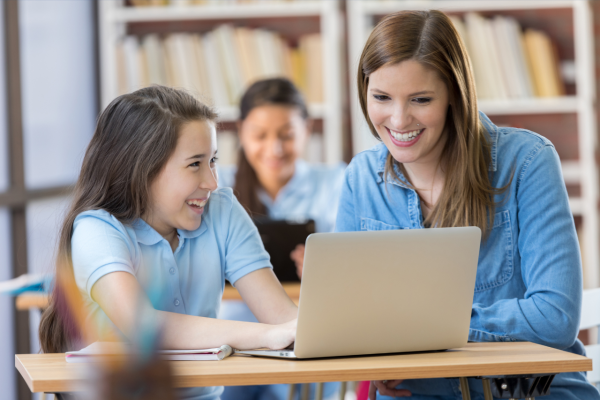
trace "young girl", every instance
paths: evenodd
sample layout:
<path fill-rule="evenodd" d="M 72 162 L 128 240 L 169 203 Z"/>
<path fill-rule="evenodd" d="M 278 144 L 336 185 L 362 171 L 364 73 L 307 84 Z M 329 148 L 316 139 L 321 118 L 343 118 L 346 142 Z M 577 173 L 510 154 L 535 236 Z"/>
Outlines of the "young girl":
<path fill-rule="evenodd" d="M 215 112 L 185 92 L 161 86 L 153 86 L 116 98 L 99 117 L 96 130 L 86 153 L 75 191 L 73 203 L 61 231 L 57 273 L 72 276 L 80 292 L 87 318 L 101 325 L 113 325 L 127 337 L 135 330 L 136 313 L 144 312 L 163 323 L 162 344 L 167 349 L 210 348 L 228 344 L 235 348 L 284 348 L 294 341 L 297 310 L 275 277 L 257 231 L 252 222 L 229 189 L 217 189 Z M 60 311 L 61 294 L 55 291 L 39 328 L 43 352 L 62 352 L 72 348 L 74 338 L 69 329 L 69 322 Z M 234 284 L 260 323 L 216 320 L 225 279 Z M 217 399 L 223 388 L 183 389 L 181 395 L 187 399 Z"/>
<path fill-rule="evenodd" d="M 338 202 L 343 180 L 344 164 L 332 166 L 308 164 L 301 159 L 311 128 L 307 107 L 301 94 L 290 80 L 283 78 L 274 78 L 258 81 L 251 85 L 243 95 L 240 104 L 240 120 L 238 124 L 240 147 L 236 168 L 220 168 L 220 186 L 232 186 L 241 204 L 255 216 L 267 216 L 273 219 L 314 220 L 318 232 L 329 232 L 333 230 Z M 226 387 L 222 400 L 267 399 L 286 399 L 289 385 Z M 257 321 L 243 302 L 228 301 L 224 303 L 219 317 L 232 320 Z M 301 276 L 305 246 L 299 245 L 291 255 L 296 263 L 298 275 Z M 335 383 L 327 383 L 324 388 L 325 397 L 331 396 L 339 385 Z"/>
<path fill-rule="evenodd" d="M 336 224 L 336 231 L 419 229 L 430 227 L 479 226 L 483 232 L 472 311 L 469 340 L 477 342 L 506 341 L 529 341 L 583 355 L 583 346 L 577 338 L 582 292 L 581 262 L 574 224 L 556 150 L 548 140 L 538 134 L 521 129 L 496 127 L 483 113 L 478 113 L 472 69 L 464 46 L 448 17 L 440 11 L 404 11 L 385 17 L 371 33 L 360 59 L 357 79 L 361 106 L 372 134 L 384 143 L 356 156 L 347 169 Z M 458 379 L 399 380 L 372 382 L 370 397 L 374 399 L 378 390 L 381 395 L 427 399 L 461 398 Z M 598 390 L 588 383 L 583 373 L 558 374 L 552 384 L 548 399 L 599 399 Z M 473 398 L 484 399 L 481 380 L 469 379 Z"/>

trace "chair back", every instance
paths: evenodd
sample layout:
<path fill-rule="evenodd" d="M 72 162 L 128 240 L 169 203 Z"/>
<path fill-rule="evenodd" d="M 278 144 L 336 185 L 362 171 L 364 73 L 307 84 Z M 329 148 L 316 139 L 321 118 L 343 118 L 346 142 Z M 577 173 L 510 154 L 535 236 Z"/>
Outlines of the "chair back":
<path fill-rule="evenodd" d="M 582 330 L 600 326 L 600 288 L 583 290 L 583 297 L 580 326 L 580 330 Z M 594 344 L 592 345 L 585 346 L 586 354 L 593 361 L 593 370 L 587 373 L 587 378 L 592 384 L 597 385 L 600 381 L 600 344 Z"/>

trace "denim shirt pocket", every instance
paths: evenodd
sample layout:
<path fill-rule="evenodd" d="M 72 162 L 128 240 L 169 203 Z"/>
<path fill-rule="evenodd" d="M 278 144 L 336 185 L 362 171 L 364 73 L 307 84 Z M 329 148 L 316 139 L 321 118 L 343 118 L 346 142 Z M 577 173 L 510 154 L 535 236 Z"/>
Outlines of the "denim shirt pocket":
<path fill-rule="evenodd" d="M 409 229 L 394 225 L 388 224 L 380 221 L 368 218 L 361 218 L 361 231 L 375 231 L 390 230 L 394 230 Z"/>
<path fill-rule="evenodd" d="M 508 209 L 494 214 L 494 224 L 487 237 L 482 243 L 480 250 L 479 260 L 476 278 L 475 289 L 476 293 L 503 285 L 511 279 L 513 275 L 513 241 L 510 216 Z"/>

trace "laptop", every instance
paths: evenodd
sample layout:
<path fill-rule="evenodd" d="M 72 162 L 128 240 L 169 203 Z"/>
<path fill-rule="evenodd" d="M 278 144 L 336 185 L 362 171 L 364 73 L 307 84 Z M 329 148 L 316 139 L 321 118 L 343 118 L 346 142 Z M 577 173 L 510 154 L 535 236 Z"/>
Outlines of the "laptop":
<path fill-rule="evenodd" d="M 307 237 L 304 267 L 300 293 L 296 340 L 292 348 L 281 350 L 244 350 L 235 353 L 282 358 L 315 358 L 410 352 L 437 351 L 463 347 L 467 344 L 481 236 L 481 230 L 476 227 L 331 233 L 316 233 Z"/>
<path fill-rule="evenodd" d="M 298 244 L 304 244 L 308 236 L 315 232 L 315 222 L 312 220 L 294 221 L 286 220 L 275 220 L 268 218 L 255 218 L 254 222 L 257 227 L 266 251 L 269 253 L 274 272 L 280 282 L 284 283 L 293 282 L 300 282 L 297 273 L 295 263 L 290 257 L 290 253 L 295 249 Z"/>

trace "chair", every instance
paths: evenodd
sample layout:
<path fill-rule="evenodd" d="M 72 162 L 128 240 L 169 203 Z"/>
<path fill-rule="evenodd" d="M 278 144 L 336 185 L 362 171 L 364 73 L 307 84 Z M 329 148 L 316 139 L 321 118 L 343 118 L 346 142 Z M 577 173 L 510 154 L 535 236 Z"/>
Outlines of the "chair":
<path fill-rule="evenodd" d="M 579 329 L 582 330 L 600 326 L 600 288 L 583 290 L 583 298 L 581 314 L 581 320 Z M 587 357 L 591 358 L 593 363 L 593 370 L 587 373 L 587 377 L 589 382 L 596 386 L 600 383 L 600 344 L 595 344 L 591 345 L 585 346 Z"/>

